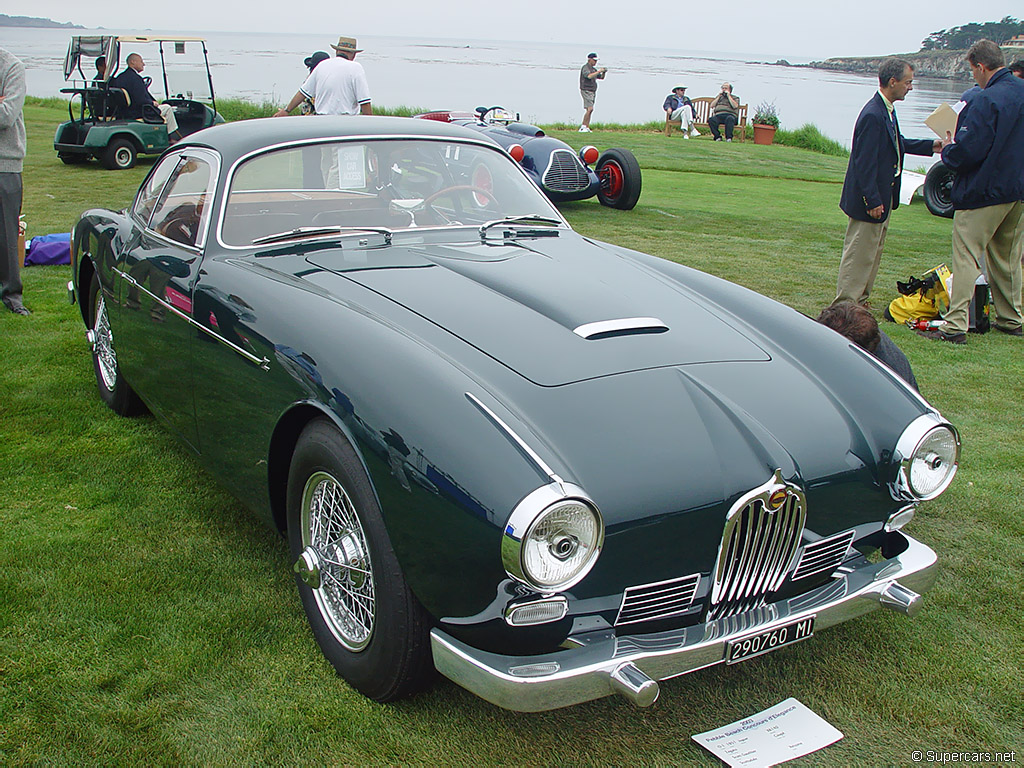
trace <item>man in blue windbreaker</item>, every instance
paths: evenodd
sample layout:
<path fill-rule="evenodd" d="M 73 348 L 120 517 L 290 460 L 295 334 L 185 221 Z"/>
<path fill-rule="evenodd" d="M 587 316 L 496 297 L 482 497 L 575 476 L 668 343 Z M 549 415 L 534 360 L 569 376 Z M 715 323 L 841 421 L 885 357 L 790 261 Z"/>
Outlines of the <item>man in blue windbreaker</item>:
<path fill-rule="evenodd" d="M 982 39 L 968 51 L 967 60 L 975 80 L 981 89 L 958 120 L 955 138 L 948 134 L 943 143 L 942 160 L 955 174 L 951 197 L 954 209 L 952 274 L 953 283 L 949 310 L 945 317 L 947 323 L 941 331 L 921 332 L 928 337 L 959 344 L 966 343 L 969 307 L 976 281 L 986 260 L 994 313 L 993 328 L 1011 336 L 1022 337 L 1022 278 L 1021 259 L 1024 246 L 1024 83 L 1006 68 L 1004 55 L 997 44 Z"/>

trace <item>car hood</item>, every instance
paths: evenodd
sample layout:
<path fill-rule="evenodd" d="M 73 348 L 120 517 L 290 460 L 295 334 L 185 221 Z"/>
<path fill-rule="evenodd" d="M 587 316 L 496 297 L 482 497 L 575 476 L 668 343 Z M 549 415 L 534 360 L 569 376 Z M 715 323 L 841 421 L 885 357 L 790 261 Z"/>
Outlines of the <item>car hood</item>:
<path fill-rule="evenodd" d="M 598 377 L 651 368 L 713 362 L 769 361 L 769 353 L 742 332 L 740 323 L 681 284 L 668 279 L 607 246 L 562 230 L 560 235 L 497 245 L 479 243 L 400 246 L 360 251 L 324 250 L 308 256 L 306 261 L 367 287 L 454 335 L 538 385 L 558 386 Z"/>

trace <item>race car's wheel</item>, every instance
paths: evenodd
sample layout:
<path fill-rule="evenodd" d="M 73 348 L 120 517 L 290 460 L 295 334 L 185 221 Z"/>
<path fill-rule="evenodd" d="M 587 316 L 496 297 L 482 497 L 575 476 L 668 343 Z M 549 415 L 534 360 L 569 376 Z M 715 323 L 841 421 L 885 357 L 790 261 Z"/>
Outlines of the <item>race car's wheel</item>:
<path fill-rule="evenodd" d="M 939 161 L 928 171 L 923 188 L 923 195 L 928 210 L 935 215 L 952 219 L 954 213 L 951 195 L 955 173 Z"/>
<path fill-rule="evenodd" d="M 368 478 L 354 449 L 332 422 L 322 417 L 311 422 L 300 435 L 290 466 L 287 488 L 288 537 L 302 605 L 319 647 L 341 677 L 366 696 L 379 701 L 391 701 L 415 691 L 432 677 L 428 618 L 406 582 L 387 535 L 382 515 Z"/>
<path fill-rule="evenodd" d="M 114 341 L 104 296 L 97 276 L 93 274 L 89 288 L 89 306 L 91 310 L 91 326 L 88 332 L 98 389 L 101 399 L 116 413 L 123 416 L 134 416 L 145 412 L 145 406 L 121 375 L 114 346 Z"/>
<path fill-rule="evenodd" d="M 136 162 L 137 153 L 135 145 L 130 140 L 121 138 L 112 140 L 108 145 L 102 156 L 102 162 L 105 168 L 109 170 L 121 170 L 133 168 Z"/>
<path fill-rule="evenodd" d="M 597 161 L 596 171 L 601 183 L 598 198 L 601 204 L 618 209 L 629 210 L 635 207 L 641 193 L 642 182 L 640 166 L 632 152 L 623 148 L 613 148 L 605 151 Z"/>

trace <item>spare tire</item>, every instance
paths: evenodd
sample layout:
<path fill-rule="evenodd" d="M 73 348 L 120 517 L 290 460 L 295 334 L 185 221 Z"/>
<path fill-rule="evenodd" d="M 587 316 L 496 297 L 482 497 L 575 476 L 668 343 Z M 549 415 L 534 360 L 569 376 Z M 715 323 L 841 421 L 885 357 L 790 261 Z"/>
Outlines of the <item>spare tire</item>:
<path fill-rule="evenodd" d="M 924 200 L 929 211 L 935 215 L 952 219 L 954 212 L 951 195 L 955 173 L 940 162 L 932 166 L 926 176 L 923 189 Z"/>

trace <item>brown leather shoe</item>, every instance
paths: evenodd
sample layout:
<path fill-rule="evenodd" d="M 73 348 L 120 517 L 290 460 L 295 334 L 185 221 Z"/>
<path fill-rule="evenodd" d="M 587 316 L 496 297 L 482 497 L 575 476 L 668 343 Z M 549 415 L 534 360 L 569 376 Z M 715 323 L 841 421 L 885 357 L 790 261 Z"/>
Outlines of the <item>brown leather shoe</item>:
<path fill-rule="evenodd" d="M 946 334 L 937 329 L 928 331 L 920 330 L 915 331 L 920 336 L 935 340 L 945 341 L 954 344 L 963 345 L 967 343 L 967 337 L 965 333 Z"/>
<path fill-rule="evenodd" d="M 1005 328 L 995 325 L 991 326 L 997 331 L 1004 334 L 1015 337 L 1020 337 L 1024 336 L 1024 330 L 1019 326 L 1015 328 Z"/>

